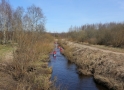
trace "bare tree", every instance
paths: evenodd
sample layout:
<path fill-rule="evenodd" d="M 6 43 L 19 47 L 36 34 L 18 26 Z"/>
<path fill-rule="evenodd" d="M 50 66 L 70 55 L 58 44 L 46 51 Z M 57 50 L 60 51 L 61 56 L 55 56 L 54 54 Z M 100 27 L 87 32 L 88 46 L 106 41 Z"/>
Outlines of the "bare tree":
<path fill-rule="evenodd" d="M 30 18 L 31 22 L 31 26 L 33 31 L 38 31 L 38 27 L 40 26 L 44 26 L 44 21 L 45 19 L 43 15 L 42 10 L 40 7 L 35 7 L 37 6 L 33 5 L 27 8 L 27 16 Z"/>
<path fill-rule="evenodd" d="M 7 31 L 10 30 L 11 26 L 12 14 L 12 9 L 9 3 L 7 2 L 5 1 L 7 0 L 2 0 L 0 4 L 0 22 L 1 28 L 3 32 L 3 44 L 5 44 L 7 40 Z"/>
<path fill-rule="evenodd" d="M 21 24 L 23 23 L 22 20 L 24 11 L 23 7 L 17 7 L 17 8 L 14 13 L 13 15 L 14 23 L 15 27 L 19 30 L 22 30 L 23 25 Z"/>
<path fill-rule="evenodd" d="M 31 29 L 31 24 L 32 26 L 31 19 L 27 14 L 25 16 L 24 14 L 23 21 L 23 29 L 27 31 L 30 31 Z"/>
<path fill-rule="evenodd" d="M 13 16 L 13 35 L 15 40 L 17 41 L 17 38 L 20 32 L 23 31 L 23 20 L 22 22 L 24 10 L 23 7 L 16 7 L 18 8 L 14 11 Z"/>

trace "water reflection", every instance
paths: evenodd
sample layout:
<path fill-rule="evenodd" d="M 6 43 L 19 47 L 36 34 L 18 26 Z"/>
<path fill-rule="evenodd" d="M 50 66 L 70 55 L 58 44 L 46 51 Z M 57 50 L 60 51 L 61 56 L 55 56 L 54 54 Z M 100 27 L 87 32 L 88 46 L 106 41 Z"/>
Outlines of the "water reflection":
<path fill-rule="evenodd" d="M 49 67 L 50 65 L 53 69 L 51 80 L 53 80 L 55 76 L 56 78 L 57 76 L 56 86 L 60 86 L 59 85 L 61 86 L 61 90 L 66 90 L 64 89 L 71 90 L 107 90 L 107 89 L 101 86 L 96 84 L 93 79 L 94 78 L 90 76 L 86 76 L 78 74 L 77 73 L 76 67 L 77 68 L 75 64 L 70 62 L 70 61 L 67 60 L 64 56 L 60 54 L 59 49 L 56 48 L 57 53 L 55 58 L 54 56 L 53 58 L 52 54 L 50 57 L 51 61 L 50 60 Z"/>

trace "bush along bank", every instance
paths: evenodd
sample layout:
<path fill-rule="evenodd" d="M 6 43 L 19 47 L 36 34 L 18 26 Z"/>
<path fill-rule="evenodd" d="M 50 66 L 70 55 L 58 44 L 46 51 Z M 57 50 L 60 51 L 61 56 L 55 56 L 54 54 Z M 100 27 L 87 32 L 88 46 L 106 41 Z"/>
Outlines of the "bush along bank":
<path fill-rule="evenodd" d="M 4 82 L 2 84 L 0 81 L 0 89 L 7 90 L 56 90 L 56 89 L 53 84 L 50 80 L 51 75 L 52 71 L 52 68 L 48 67 L 49 56 L 49 52 L 51 52 L 53 48 L 53 41 L 51 41 L 52 36 L 48 38 L 48 34 L 47 37 L 42 35 L 43 36 L 35 35 L 34 33 L 30 34 L 28 33 L 24 33 L 26 34 L 20 34 L 20 36 L 16 38 L 18 38 L 16 49 L 17 48 L 15 52 L 13 54 L 13 61 L 9 63 L 5 63 L 7 64 L 5 66 L 0 68 L 0 73 L 2 78 L 0 79 Z M 1 73 L 2 71 L 2 75 Z"/>
<path fill-rule="evenodd" d="M 89 47 L 80 46 L 82 45 L 74 43 L 67 41 L 62 41 L 58 43 L 64 48 L 64 52 L 63 53 L 70 61 L 75 63 L 78 67 L 78 71 L 80 74 L 89 75 L 93 75 L 94 79 L 96 82 L 101 84 L 107 87 L 112 90 L 124 90 L 124 54 L 118 54 L 110 52 L 105 52 L 100 50 L 88 48 Z"/>

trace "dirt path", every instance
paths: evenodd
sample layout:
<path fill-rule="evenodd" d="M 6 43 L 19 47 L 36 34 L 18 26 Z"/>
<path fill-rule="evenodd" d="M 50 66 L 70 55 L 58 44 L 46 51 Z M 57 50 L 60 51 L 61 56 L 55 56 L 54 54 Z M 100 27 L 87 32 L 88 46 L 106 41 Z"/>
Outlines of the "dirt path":
<path fill-rule="evenodd" d="M 118 54 L 121 55 L 119 54 L 124 55 L 124 53 L 116 52 L 110 50 L 106 50 L 95 47 L 91 46 L 84 45 L 76 43 L 70 42 L 69 43 L 69 44 L 74 46 L 77 47 L 84 48 L 88 48 L 94 50 L 98 50 L 103 52 L 110 53 Z"/>

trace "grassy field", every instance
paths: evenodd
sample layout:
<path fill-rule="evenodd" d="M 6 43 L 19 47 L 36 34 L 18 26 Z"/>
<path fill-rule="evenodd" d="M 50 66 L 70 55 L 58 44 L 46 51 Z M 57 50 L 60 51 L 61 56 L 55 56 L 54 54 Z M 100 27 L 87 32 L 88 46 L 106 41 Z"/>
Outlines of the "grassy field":
<path fill-rule="evenodd" d="M 13 51 L 13 49 L 11 45 L 0 45 L 0 59 L 1 59 L 7 55 L 9 53 Z"/>

